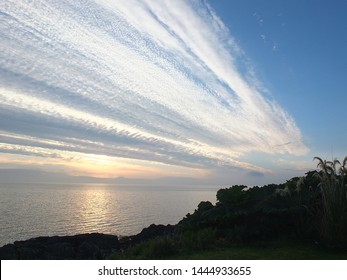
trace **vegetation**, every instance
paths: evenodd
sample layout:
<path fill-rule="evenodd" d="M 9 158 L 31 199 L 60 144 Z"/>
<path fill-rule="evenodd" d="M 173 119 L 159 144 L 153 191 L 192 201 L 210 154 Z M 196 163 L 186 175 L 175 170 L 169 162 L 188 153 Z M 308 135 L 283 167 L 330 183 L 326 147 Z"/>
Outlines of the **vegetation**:
<path fill-rule="evenodd" d="M 200 203 L 193 214 L 188 214 L 175 227 L 175 233 L 155 238 L 128 248 L 122 253 L 112 257 L 117 258 L 142 259 L 206 258 L 263 259 L 322 259 L 347 258 L 347 243 L 345 239 L 347 232 L 347 156 L 342 163 L 338 161 L 324 161 L 317 157 L 319 171 L 309 171 L 303 178 L 295 177 L 282 184 L 272 184 L 261 187 L 256 186 L 251 188 L 241 185 L 236 185 L 229 188 L 221 189 L 216 193 L 217 201 L 216 206 L 207 201 Z"/>
<path fill-rule="evenodd" d="M 314 158 L 319 161 L 317 167 L 321 168 L 321 172 L 315 174 L 319 179 L 319 187 L 321 192 L 323 209 L 322 211 L 321 237 L 329 246 L 338 247 L 346 247 L 347 243 L 346 242 L 347 212 L 347 199 L 346 192 L 347 188 L 346 184 L 347 182 L 346 178 L 347 174 L 347 157 L 344 158 L 342 165 L 338 160 L 330 161 L 324 161 L 318 157 Z"/>

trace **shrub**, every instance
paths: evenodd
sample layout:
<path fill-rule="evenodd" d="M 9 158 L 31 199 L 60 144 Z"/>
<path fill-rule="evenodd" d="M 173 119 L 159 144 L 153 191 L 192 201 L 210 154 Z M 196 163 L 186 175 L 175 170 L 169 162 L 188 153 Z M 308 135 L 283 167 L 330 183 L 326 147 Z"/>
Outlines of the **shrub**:
<path fill-rule="evenodd" d="M 320 168 L 320 172 L 317 172 L 316 175 L 319 179 L 319 186 L 321 193 L 322 203 L 321 236 L 326 244 L 333 247 L 345 247 L 347 243 L 345 238 L 347 226 L 347 188 L 345 180 L 346 178 L 346 169 L 347 157 L 344 158 L 342 165 L 338 160 L 330 161 L 323 160 L 318 157 L 313 158 L 319 161 L 317 167 Z M 336 167 L 340 166 L 340 168 Z"/>
<path fill-rule="evenodd" d="M 197 231 L 185 231 L 182 235 L 179 242 L 179 245 L 181 248 L 191 250 L 189 249 L 198 250 L 203 250 L 209 247 L 215 242 L 216 234 L 216 229 L 209 228 L 205 228 Z"/>

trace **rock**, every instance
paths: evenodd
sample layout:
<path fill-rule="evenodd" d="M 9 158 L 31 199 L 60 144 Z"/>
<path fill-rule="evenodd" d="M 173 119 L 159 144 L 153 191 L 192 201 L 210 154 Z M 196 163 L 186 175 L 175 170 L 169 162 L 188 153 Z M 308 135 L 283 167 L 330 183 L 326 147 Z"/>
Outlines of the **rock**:
<path fill-rule="evenodd" d="M 120 249 L 120 244 L 117 236 L 95 233 L 90 234 L 83 234 L 72 236 L 64 236 L 42 237 L 35 238 L 24 241 L 18 241 L 13 244 L 6 245 L 0 248 L 0 260 L 10 259 L 37 260 L 37 259 L 44 260 L 61 260 L 84 259 L 104 259 L 112 253 L 113 253 Z"/>
<path fill-rule="evenodd" d="M 5 260 L 15 259 L 30 260 L 71 260 L 75 259 L 82 260 L 88 260 L 105 259 L 113 253 L 115 253 L 120 250 L 122 245 L 123 249 L 135 244 L 146 241 L 153 238 L 166 235 L 170 235 L 174 233 L 175 226 L 171 225 L 157 225 L 153 224 L 148 227 L 143 229 L 139 234 L 131 236 L 125 237 L 120 242 L 117 236 L 97 233 L 87 234 L 83 234 L 72 236 L 63 236 L 41 237 L 34 238 L 24 241 L 17 241 L 12 244 L 6 245 L 0 248 L 0 259 Z"/>
<path fill-rule="evenodd" d="M 132 245 L 143 242 L 156 237 L 168 235 L 172 235 L 174 232 L 175 226 L 171 225 L 158 225 L 152 224 L 148 227 L 143 229 L 139 234 L 122 238 L 121 242 L 123 248 L 126 248 Z"/>
<path fill-rule="evenodd" d="M 14 260 L 18 259 L 18 253 L 16 249 L 16 246 L 12 244 L 8 244 L 0 248 L 0 259 L 3 260 Z"/>
<path fill-rule="evenodd" d="M 65 242 L 58 242 L 51 245 L 47 246 L 47 252 L 49 252 L 49 254 L 47 257 L 48 259 L 52 259 L 51 257 L 53 257 L 53 259 L 62 259 L 62 260 L 67 259 L 71 259 L 76 253 L 75 254 L 75 249 L 71 243 Z M 50 252 L 54 252 L 54 254 L 50 253 Z"/>
<path fill-rule="evenodd" d="M 84 242 L 78 247 L 76 255 L 76 259 L 81 259 L 79 260 L 88 259 L 102 259 L 102 254 L 99 248 L 99 247 L 92 243 L 87 241 L 85 242 Z"/>
<path fill-rule="evenodd" d="M 137 235 L 135 236 L 139 239 L 144 240 L 151 239 L 151 238 L 159 236 L 172 234 L 174 230 L 174 226 L 170 225 L 159 225 L 151 224 L 149 227 L 145 228 Z"/>

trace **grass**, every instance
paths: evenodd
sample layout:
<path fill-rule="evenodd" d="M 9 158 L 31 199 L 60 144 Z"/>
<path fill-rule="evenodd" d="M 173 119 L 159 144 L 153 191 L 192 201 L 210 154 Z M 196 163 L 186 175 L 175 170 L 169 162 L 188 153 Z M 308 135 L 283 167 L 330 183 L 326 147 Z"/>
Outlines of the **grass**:
<path fill-rule="evenodd" d="M 317 166 L 321 169 L 321 173 L 316 173 L 320 180 L 319 186 L 321 191 L 323 206 L 322 226 L 321 233 L 323 238 L 329 246 L 341 247 L 342 246 L 347 247 L 345 235 L 347 216 L 347 199 L 346 195 L 347 187 L 344 180 L 347 173 L 346 169 L 347 163 L 347 157 L 344 158 L 342 165 L 338 160 L 330 161 L 323 160 L 319 157 L 315 157 L 319 162 Z M 341 166 L 338 170 L 337 166 Z"/>
<path fill-rule="evenodd" d="M 339 259 L 343 260 L 347 259 L 347 253 L 329 250 L 324 250 L 316 246 L 304 244 L 283 244 L 280 246 L 241 246 L 233 246 L 225 248 L 212 248 L 201 252 L 189 253 L 173 256 L 173 259 L 200 260 L 339 260 Z"/>
<path fill-rule="evenodd" d="M 174 248 L 168 239 L 164 240 L 152 241 L 134 247 L 127 250 L 122 254 L 113 255 L 112 259 L 159 259 L 182 260 L 239 260 L 347 260 L 347 252 L 323 248 L 315 244 L 311 244 L 290 240 L 279 240 L 263 242 L 251 245 L 242 245 L 220 244 L 211 246 L 202 250 L 187 249 L 179 250 Z"/>

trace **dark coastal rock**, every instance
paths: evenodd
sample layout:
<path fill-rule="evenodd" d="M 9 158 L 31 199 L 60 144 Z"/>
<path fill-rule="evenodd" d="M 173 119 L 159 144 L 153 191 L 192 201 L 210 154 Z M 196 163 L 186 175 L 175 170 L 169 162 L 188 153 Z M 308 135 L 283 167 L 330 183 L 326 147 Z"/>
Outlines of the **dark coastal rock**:
<path fill-rule="evenodd" d="M 18 256 L 18 254 L 15 245 L 11 244 L 8 244 L 0 248 L 0 259 L 3 260 L 14 260 L 19 259 Z"/>
<path fill-rule="evenodd" d="M 159 225 L 151 224 L 149 227 L 145 228 L 138 234 L 131 236 L 124 237 L 120 240 L 122 248 L 126 248 L 132 245 L 139 243 L 144 242 L 150 239 L 158 237 L 167 235 L 171 235 L 174 233 L 175 227 L 174 225 Z"/>
<path fill-rule="evenodd" d="M 117 236 L 95 233 L 90 234 L 83 234 L 72 236 L 64 236 L 42 237 L 35 238 L 24 241 L 18 241 L 13 244 L 6 245 L 0 248 L 0 259 L 5 260 L 5 259 L 42 260 L 70 260 L 77 259 L 81 260 L 86 259 L 105 259 L 109 255 L 120 249 L 120 244 Z"/>
<path fill-rule="evenodd" d="M 173 233 L 174 231 L 174 226 L 172 225 L 157 225 L 153 224 L 148 227 L 143 229 L 139 234 L 135 235 L 134 239 L 136 240 L 137 239 L 140 241 L 142 241 L 150 239 L 158 236 L 169 235 Z"/>
<path fill-rule="evenodd" d="M 111 254 L 135 244 L 140 243 L 159 236 L 170 235 L 174 233 L 175 226 L 171 225 L 157 225 L 153 224 L 148 227 L 143 229 L 140 233 L 132 236 L 124 237 L 120 242 L 117 236 L 97 233 L 87 234 L 83 234 L 72 236 L 63 236 L 41 237 L 34 238 L 24 241 L 17 241 L 12 244 L 6 245 L 0 248 L 0 259 L 5 260 L 15 259 L 28 260 L 71 260 L 75 259 L 80 260 L 90 260 L 105 259 Z"/>

